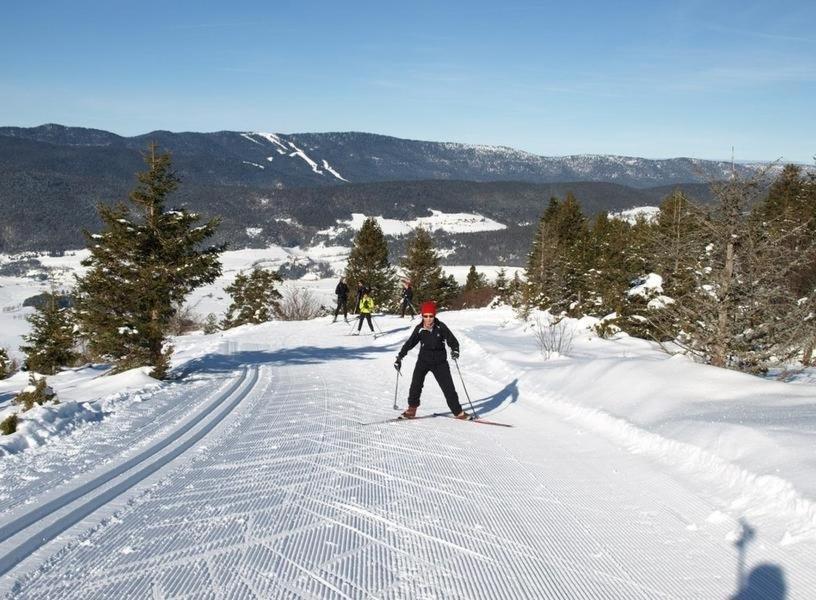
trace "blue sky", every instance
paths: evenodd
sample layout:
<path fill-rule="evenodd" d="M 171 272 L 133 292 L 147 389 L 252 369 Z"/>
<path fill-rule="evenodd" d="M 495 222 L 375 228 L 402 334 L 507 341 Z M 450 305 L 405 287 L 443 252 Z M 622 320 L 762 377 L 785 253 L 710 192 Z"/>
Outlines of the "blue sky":
<path fill-rule="evenodd" d="M 128 136 L 160 129 L 175 131 L 255 130 L 281 132 L 364 131 L 415 139 L 505 145 L 543 155 L 598 153 L 653 157 L 730 158 L 732 145 L 737 158 L 812 162 L 816 151 L 816 2 L 623 1 L 619 2 L 456 2 L 341 2 L 270 0 L 264 2 L 96 1 L 4 3 L 0 47 L 0 125 L 32 126 L 50 122 L 103 129 Z"/>

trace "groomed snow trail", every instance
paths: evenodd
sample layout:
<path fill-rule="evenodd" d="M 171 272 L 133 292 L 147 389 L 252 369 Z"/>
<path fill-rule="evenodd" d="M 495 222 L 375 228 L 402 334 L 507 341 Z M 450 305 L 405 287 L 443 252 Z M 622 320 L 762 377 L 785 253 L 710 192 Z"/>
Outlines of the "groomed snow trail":
<path fill-rule="evenodd" d="M 469 369 L 466 357 L 479 355 L 465 344 L 461 363 L 472 399 L 496 420 L 513 423 L 513 430 L 439 418 L 364 425 L 393 415 L 394 354 L 408 334 L 406 321 L 382 319 L 383 338 L 346 336 L 347 327 L 322 323 L 278 324 L 260 329 L 254 341 L 265 346 L 240 346 L 227 362 L 257 372 L 257 382 L 238 384 L 223 402 L 236 404 L 183 451 L 117 494 L 108 496 L 92 515 L 66 529 L 60 548 L 44 548 L 3 578 L 11 598 L 578 598 L 729 598 L 736 590 L 738 556 L 732 535 L 738 527 L 688 478 L 647 457 L 634 454 L 547 408 L 547 397 L 525 397 L 523 381 L 491 381 L 476 361 Z M 747 571 L 758 564 L 757 557 L 785 572 L 789 598 L 806 598 L 816 587 L 809 559 L 763 540 L 748 545 Z M 421 412 L 441 411 L 445 404 L 433 379 L 427 379 Z M 407 393 L 408 377 L 401 380 L 401 398 Z M 462 402 L 467 404 L 454 370 Z"/>

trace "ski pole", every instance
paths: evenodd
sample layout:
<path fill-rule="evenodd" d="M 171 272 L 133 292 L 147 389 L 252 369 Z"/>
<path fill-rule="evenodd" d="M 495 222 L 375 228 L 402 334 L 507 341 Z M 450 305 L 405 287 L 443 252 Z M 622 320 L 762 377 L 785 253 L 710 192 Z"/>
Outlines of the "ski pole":
<path fill-rule="evenodd" d="M 395 393 L 393 407 L 394 410 L 398 410 L 397 400 L 398 396 L 398 392 L 399 380 L 401 373 L 400 371 L 397 371 L 396 383 L 395 388 Z"/>
<path fill-rule="evenodd" d="M 465 394 L 471 409 L 472 414 L 474 419 L 479 418 L 474 408 L 470 397 L 467 390 L 462 374 L 458 364 L 458 359 L 453 359 L 460 377 Z"/>
<path fill-rule="evenodd" d="M 378 323 L 374 318 L 372 314 L 372 321 L 374 324 L 380 335 L 384 335 L 383 332 Z"/>

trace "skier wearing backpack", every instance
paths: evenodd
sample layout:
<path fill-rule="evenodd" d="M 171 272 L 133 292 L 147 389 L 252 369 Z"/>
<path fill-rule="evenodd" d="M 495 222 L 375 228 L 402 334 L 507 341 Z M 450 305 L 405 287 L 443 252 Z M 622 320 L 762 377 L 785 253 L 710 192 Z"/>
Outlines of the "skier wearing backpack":
<path fill-rule="evenodd" d="M 362 297 L 359 303 L 358 311 L 359 313 L 359 321 L 357 331 L 353 334 L 359 335 L 364 319 L 366 319 L 373 334 L 374 330 L 371 315 L 375 307 L 374 300 L 370 297 L 368 289 L 364 288 L 362 293 Z"/>
<path fill-rule="evenodd" d="M 420 397 L 426 375 L 431 372 L 442 390 L 449 408 L 456 419 L 468 419 L 469 415 L 461 407 L 451 374 L 445 348 L 446 342 L 451 350 L 451 358 L 458 359 L 459 353 L 459 343 L 447 326 L 436 318 L 436 304 L 432 301 L 426 301 L 420 305 L 421 323 L 415 326 L 409 338 L 398 353 L 394 366 L 397 371 L 401 371 L 402 360 L 413 347 L 420 343 L 419 355 L 414 369 L 408 397 L 408 409 L 399 417 L 403 419 L 415 419 L 417 409 L 420 404 Z"/>

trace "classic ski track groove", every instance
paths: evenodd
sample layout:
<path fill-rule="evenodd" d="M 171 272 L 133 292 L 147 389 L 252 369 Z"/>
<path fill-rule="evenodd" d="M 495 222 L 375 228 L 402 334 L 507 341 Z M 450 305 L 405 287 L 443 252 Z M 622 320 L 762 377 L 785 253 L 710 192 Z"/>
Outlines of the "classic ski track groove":
<path fill-rule="evenodd" d="M 135 456 L 49 501 L 16 517 L 0 529 L 0 548 L 14 543 L 12 548 L 0 557 L 0 576 L 4 575 L 33 551 L 49 542 L 61 533 L 107 503 L 123 494 L 185 452 L 203 438 L 237 406 L 253 388 L 258 380 L 258 367 L 253 367 L 241 369 L 241 375 L 203 409 L 168 435 Z M 54 520 L 46 518 L 56 513 L 63 513 Z M 212 413 L 224 405 L 221 410 L 208 419 Z M 111 483 L 118 478 L 122 479 L 115 483 Z"/>

